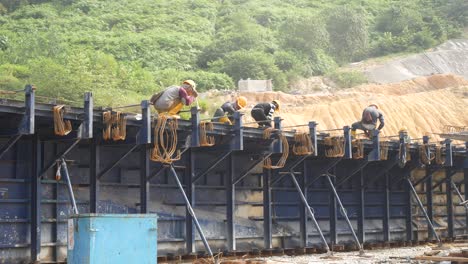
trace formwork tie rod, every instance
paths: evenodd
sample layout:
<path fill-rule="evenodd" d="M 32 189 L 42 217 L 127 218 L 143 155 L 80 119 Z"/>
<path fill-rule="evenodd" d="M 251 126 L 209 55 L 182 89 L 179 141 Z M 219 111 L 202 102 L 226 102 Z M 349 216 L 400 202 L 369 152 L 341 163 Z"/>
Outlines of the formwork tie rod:
<path fill-rule="evenodd" d="M 342 215 L 345 219 L 350 229 L 354 239 L 359 248 L 360 255 L 363 255 L 364 251 L 362 246 L 357 236 L 349 219 L 346 213 L 346 211 L 335 188 L 329 174 L 325 174 L 326 178 L 327 178 L 331 188 L 332 188 L 334 195 L 339 205 L 341 210 L 340 211 Z"/>
<path fill-rule="evenodd" d="M 187 197 L 183 187 L 181 183 L 173 166 L 171 164 L 170 169 L 171 173 L 173 176 L 185 201 L 186 205 L 188 211 L 195 223 L 197 229 L 205 247 L 211 257 L 213 257 L 213 254 L 201 227 L 199 223 L 195 213 Z"/>

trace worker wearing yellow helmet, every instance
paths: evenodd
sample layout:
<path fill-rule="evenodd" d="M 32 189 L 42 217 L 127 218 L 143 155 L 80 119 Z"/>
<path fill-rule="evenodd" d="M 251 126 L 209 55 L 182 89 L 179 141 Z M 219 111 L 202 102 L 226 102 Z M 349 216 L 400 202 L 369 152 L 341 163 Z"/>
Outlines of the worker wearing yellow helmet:
<path fill-rule="evenodd" d="M 375 129 L 381 130 L 384 126 L 384 118 L 383 113 L 379 110 L 377 105 L 375 104 L 371 104 L 363 110 L 362 116 L 361 120 L 356 122 L 352 124 L 352 129 L 351 133 L 354 138 L 356 135 L 356 130 L 358 129 L 363 130 L 368 137 L 372 136 Z M 377 120 L 380 124 L 377 128 Z"/>
<path fill-rule="evenodd" d="M 176 85 L 171 86 L 167 88 L 163 91 L 153 95 L 150 100 L 150 102 L 154 107 L 158 113 L 167 113 L 170 115 L 177 115 L 185 104 L 188 106 L 192 104 L 198 95 L 196 88 L 196 83 L 192 80 L 185 80 L 180 86 Z"/>
<path fill-rule="evenodd" d="M 279 111 L 280 110 L 280 106 L 281 104 L 279 100 L 274 100 L 270 103 L 260 103 L 254 106 L 254 107 L 251 112 L 251 115 L 258 124 L 259 128 L 266 127 L 271 127 L 271 120 L 273 119 L 273 115 L 274 113 Z"/>
<path fill-rule="evenodd" d="M 233 116 L 235 112 L 240 110 L 246 107 L 247 103 L 247 99 L 242 96 L 240 96 L 236 98 L 235 102 L 226 102 L 219 108 L 215 111 L 213 119 L 214 122 L 219 122 L 229 124 L 233 124 L 234 120 Z"/>

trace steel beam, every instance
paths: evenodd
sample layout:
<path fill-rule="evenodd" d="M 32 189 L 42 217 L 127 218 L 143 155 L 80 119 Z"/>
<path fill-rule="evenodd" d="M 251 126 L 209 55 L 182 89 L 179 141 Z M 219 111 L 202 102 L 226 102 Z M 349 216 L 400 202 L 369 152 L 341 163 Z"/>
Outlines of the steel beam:
<path fill-rule="evenodd" d="M 40 262 L 41 242 L 41 191 L 41 181 L 40 177 L 43 158 L 43 147 L 38 136 L 34 134 L 33 138 L 32 143 L 31 162 L 32 160 L 31 185 L 30 213 L 31 219 L 31 226 L 30 230 L 31 234 L 30 242 L 31 256 L 31 262 Z"/>
<path fill-rule="evenodd" d="M 100 181 L 98 177 L 98 174 L 100 170 L 100 153 L 99 138 L 93 138 L 90 142 L 89 149 L 90 147 L 90 162 L 89 171 L 90 175 L 89 180 L 90 188 L 89 192 L 90 198 L 90 213 L 98 213 L 99 189 Z"/>
<path fill-rule="evenodd" d="M 114 168 L 123 160 L 135 150 L 139 145 L 134 145 L 127 151 L 117 160 L 110 165 L 101 172 L 99 173 L 98 178 L 99 179 L 100 179 L 110 171 Z"/>
<path fill-rule="evenodd" d="M 242 113 L 238 112 L 235 112 L 234 115 L 234 129 L 233 127 L 234 136 L 233 140 L 231 142 L 231 150 L 242 150 L 244 149 L 243 138 L 244 140 L 243 134 Z"/>
<path fill-rule="evenodd" d="M 140 213 L 145 214 L 149 213 L 149 208 L 148 208 L 150 201 L 150 184 L 149 180 L 150 174 L 150 162 L 151 150 L 148 145 L 144 144 L 145 145 L 141 145 L 140 152 Z"/>
<path fill-rule="evenodd" d="M 390 198 L 391 192 L 390 177 L 389 172 L 385 173 L 385 183 L 384 188 L 385 186 L 384 195 L 384 204 L 383 225 L 383 233 L 384 241 L 386 242 L 390 242 L 391 238 L 390 225 L 390 208 L 391 210 Z"/>
<path fill-rule="evenodd" d="M 319 124 L 314 121 L 312 121 L 308 123 L 309 130 L 309 134 L 311 138 L 312 145 L 314 150 L 314 153 L 311 155 L 318 156 L 318 152 L 317 135 L 317 125 Z"/>
<path fill-rule="evenodd" d="M 213 254 L 211 249 L 208 243 L 201 227 L 196 216 L 194 211 L 181 183 L 173 166 L 171 164 L 170 169 L 171 173 L 174 178 L 185 201 L 187 209 L 190 214 L 191 218 L 195 224 L 195 225 L 204 244 L 205 248 L 210 256 L 213 257 Z"/>
<path fill-rule="evenodd" d="M 194 183 L 202 177 L 206 175 L 210 172 L 221 162 L 227 157 L 231 154 L 231 151 L 229 151 L 225 153 L 219 158 L 214 162 L 213 162 L 211 166 L 209 166 L 206 170 L 201 173 L 200 173 L 193 177 L 192 182 L 193 180 L 193 184 Z"/>
<path fill-rule="evenodd" d="M 336 197 L 333 192 L 334 188 L 334 185 L 336 181 L 335 177 L 334 176 L 332 180 L 329 175 L 330 174 L 326 174 L 322 176 L 324 176 L 328 179 L 329 179 L 331 183 L 329 187 L 330 192 L 329 195 L 329 228 L 330 242 L 333 246 L 334 245 L 336 244 L 338 240 L 337 227 L 337 206 Z"/>
<path fill-rule="evenodd" d="M 94 106 L 93 97 L 91 92 L 86 92 L 84 95 L 84 117 L 83 121 L 81 125 L 83 130 L 80 136 L 84 139 L 88 139 L 93 137 L 93 110 Z"/>
<path fill-rule="evenodd" d="M 184 194 L 185 198 L 188 203 L 186 207 L 186 215 L 185 219 L 186 231 L 186 247 L 187 253 L 192 253 L 196 252 L 195 243 L 195 236 L 194 221 L 193 216 L 194 214 L 191 208 L 195 207 L 195 185 L 192 180 L 195 174 L 195 151 L 191 148 L 186 155 L 186 165 L 184 173 L 184 178 L 186 189 Z M 169 168 L 173 171 L 173 165 Z M 177 174 L 174 174 L 174 177 L 177 177 Z"/>
<path fill-rule="evenodd" d="M 411 187 L 407 184 L 405 184 L 405 192 L 407 204 L 406 205 L 406 213 L 405 218 L 406 228 L 406 240 L 408 241 L 412 241 L 414 240 L 413 229 L 412 219 L 413 211 L 413 206 L 411 196 Z M 405 171 L 404 179 L 405 178 L 409 178 L 411 172 Z"/>
<path fill-rule="evenodd" d="M 433 171 L 428 165 L 425 170 L 426 170 L 425 182 L 426 186 L 425 187 L 426 195 L 427 213 L 429 221 L 432 223 L 434 222 L 433 213 L 433 190 L 432 185 L 433 175 Z M 433 238 L 432 231 L 429 225 L 428 226 L 428 238 L 431 239 Z M 420 182 L 418 181 L 414 186 L 416 186 Z"/>
<path fill-rule="evenodd" d="M 25 110 L 24 115 L 19 127 L 18 132 L 19 134 L 30 135 L 34 134 L 35 132 L 35 87 L 31 85 L 26 85 L 25 88 Z"/>
<path fill-rule="evenodd" d="M 234 221 L 235 209 L 235 184 L 233 184 L 233 180 L 235 176 L 235 156 L 230 154 L 227 170 L 225 183 L 226 191 L 226 220 L 227 238 L 228 250 L 232 251 L 236 251 L 236 244 L 235 225 Z"/>
<path fill-rule="evenodd" d="M 326 178 L 328 179 L 328 182 L 335 198 L 340 208 L 340 211 L 342 215 L 345 219 L 352 234 L 355 241 L 358 246 L 359 250 L 362 255 L 363 251 L 363 248 L 357 236 L 349 219 L 347 215 L 347 213 L 342 203 L 336 190 L 333 182 L 330 176 L 326 174 Z M 336 218 L 335 220 L 335 230 L 336 228 Z M 335 241 L 334 245 L 337 242 Z M 336 215 L 336 210 L 335 213 Z"/>
<path fill-rule="evenodd" d="M 367 159 L 369 161 L 379 161 L 380 159 L 380 142 L 379 135 L 380 131 L 378 130 L 373 130 L 372 133 L 373 133 L 372 138 L 372 149 L 370 153 L 368 154 Z"/>
<path fill-rule="evenodd" d="M 360 193 L 359 206 L 358 219 L 357 223 L 358 231 L 359 242 L 364 243 L 365 239 L 365 228 L 364 230 L 365 223 L 364 225 L 365 219 L 365 193 L 364 184 L 365 180 L 364 178 L 365 176 L 362 169 L 360 171 L 360 185 L 359 189 Z"/>
<path fill-rule="evenodd" d="M 342 158 L 348 159 L 352 159 L 352 140 L 351 136 L 350 131 L 351 130 L 349 126 L 345 126 L 343 127 L 344 135 L 344 157 Z"/>
<path fill-rule="evenodd" d="M 464 177 L 463 181 L 464 185 L 464 197 L 466 202 L 468 199 L 468 152 L 467 152 L 465 157 L 463 166 L 464 168 Z M 466 232 L 468 232 L 468 210 L 467 210 L 465 220 L 467 224 L 466 225 Z M 468 142 L 465 143 L 465 147 L 468 151 Z"/>
<path fill-rule="evenodd" d="M 199 147 L 200 145 L 200 115 L 197 107 L 193 107 L 190 109 L 191 115 L 191 147 Z"/>
<path fill-rule="evenodd" d="M 308 238 L 307 217 L 308 209 L 305 207 L 308 206 L 307 196 L 308 196 L 307 180 L 309 172 L 308 166 L 307 162 L 303 162 L 303 174 L 301 178 L 301 182 L 300 186 L 295 184 L 296 189 L 298 189 L 299 197 L 301 201 L 299 205 L 300 229 L 300 237 L 301 247 L 305 247 L 304 248 L 308 246 Z M 300 195 L 299 191 L 299 190 L 303 193 L 304 198 Z"/>
<path fill-rule="evenodd" d="M 152 132 L 151 134 L 151 119 L 150 104 L 148 100 L 143 100 L 141 103 L 141 109 L 142 115 L 141 126 L 138 134 L 137 143 L 140 144 L 151 144 L 152 140 L 151 139 Z"/>
<path fill-rule="evenodd" d="M 263 216 L 264 238 L 264 248 L 268 249 L 272 249 L 272 224 L 271 203 L 272 203 L 271 196 L 271 189 L 270 182 L 272 174 L 271 169 L 264 168 L 263 171 Z"/>
<path fill-rule="evenodd" d="M 446 191 L 446 199 L 447 205 L 446 203 L 447 209 L 447 225 L 448 237 L 452 239 L 454 239 L 454 212 L 453 208 L 452 189 L 452 175 L 453 177 L 452 168 L 450 167 L 446 167 L 445 170 L 446 179 L 445 177 Z"/>

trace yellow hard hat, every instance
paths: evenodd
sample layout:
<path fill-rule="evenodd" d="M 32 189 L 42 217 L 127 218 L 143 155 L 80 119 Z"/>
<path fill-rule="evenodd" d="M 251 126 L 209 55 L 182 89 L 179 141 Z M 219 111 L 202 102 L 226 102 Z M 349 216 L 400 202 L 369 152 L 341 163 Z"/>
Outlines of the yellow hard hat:
<path fill-rule="evenodd" d="M 399 132 L 407 132 L 407 127 L 404 126 L 400 128 Z"/>
<path fill-rule="evenodd" d="M 368 107 L 373 106 L 378 109 L 379 109 L 378 105 L 373 103 L 369 105 L 370 106 Z"/>
<path fill-rule="evenodd" d="M 277 109 L 276 107 L 275 111 L 280 111 L 280 104 L 281 104 L 279 100 L 273 100 L 272 102 L 277 105 Z"/>
<path fill-rule="evenodd" d="M 192 80 L 186 80 L 182 82 L 184 83 L 182 84 L 186 84 L 190 85 L 195 91 L 196 85 L 196 83 Z"/>
<path fill-rule="evenodd" d="M 240 109 L 241 109 L 245 108 L 247 104 L 247 100 L 246 97 L 242 96 L 238 96 L 240 97 L 237 97 L 236 101 L 237 105 L 239 108 Z"/>

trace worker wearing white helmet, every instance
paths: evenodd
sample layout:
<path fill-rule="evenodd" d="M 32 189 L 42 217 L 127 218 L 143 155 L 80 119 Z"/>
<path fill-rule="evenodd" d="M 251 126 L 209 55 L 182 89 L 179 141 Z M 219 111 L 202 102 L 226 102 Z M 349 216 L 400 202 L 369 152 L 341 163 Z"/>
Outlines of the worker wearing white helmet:
<path fill-rule="evenodd" d="M 226 102 L 219 108 L 215 111 L 214 116 L 212 121 L 215 122 L 219 122 L 229 124 L 233 124 L 234 120 L 233 115 L 235 112 L 240 110 L 246 107 L 247 103 L 247 99 L 243 96 L 238 96 L 240 97 L 237 97 L 235 102 Z M 225 115 L 227 114 L 228 116 Z"/>
<path fill-rule="evenodd" d="M 192 80 L 185 80 L 181 86 L 174 85 L 169 87 L 163 91 L 153 95 L 150 100 L 150 102 L 159 113 L 167 113 L 170 115 L 177 115 L 185 104 L 187 106 L 191 105 L 198 95 L 198 93 L 196 90 L 196 83 Z"/>
<path fill-rule="evenodd" d="M 372 132 L 376 129 L 381 130 L 384 126 L 384 118 L 383 113 L 379 110 L 377 105 L 375 104 L 371 104 L 363 110 L 361 121 L 356 122 L 352 124 L 352 131 L 351 133 L 354 138 L 356 135 L 356 130 L 359 129 L 364 131 L 368 136 L 372 136 L 373 134 Z M 377 121 L 379 121 L 379 125 L 377 128 Z"/>

